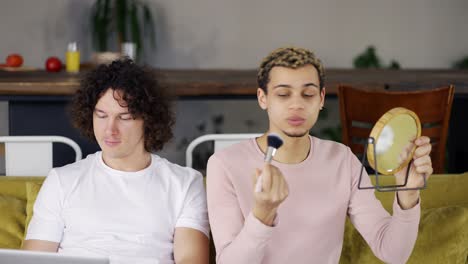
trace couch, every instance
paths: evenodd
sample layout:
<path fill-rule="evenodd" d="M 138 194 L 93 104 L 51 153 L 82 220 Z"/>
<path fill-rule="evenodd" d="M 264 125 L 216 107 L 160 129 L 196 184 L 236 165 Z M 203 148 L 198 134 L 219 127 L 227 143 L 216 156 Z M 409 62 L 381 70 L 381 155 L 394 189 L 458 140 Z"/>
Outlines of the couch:
<path fill-rule="evenodd" d="M 421 191 L 421 216 L 418 237 L 412 253 L 407 263 L 422 263 L 426 264 L 431 263 L 459 263 L 468 264 L 468 172 L 460 174 L 432 175 L 429 180 L 427 189 Z M 357 263 L 383 263 L 376 258 L 362 237 L 354 228 L 348 219 L 346 223 L 343 246 L 340 264 Z M 387 211 L 392 212 L 392 205 L 394 198 L 394 192 L 376 192 L 376 196 L 380 200 Z M 395 184 L 392 181 L 393 177 L 382 177 L 384 185 Z"/>
<path fill-rule="evenodd" d="M 414 249 L 408 263 L 468 263 L 468 172 L 463 174 L 432 175 L 427 190 L 421 191 L 421 219 L 418 238 Z M 20 248 L 22 243 L 27 225 L 32 215 L 32 207 L 44 177 L 10 177 L 0 176 L 0 248 Z M 360 235 L 347 219 L 344 237 L 344 241 L 340 264 L 355 263 L 382 263 L 376 258 Z M 390 211 L 395 193 L 386 193 L 376 192 L 377 197 L 386 209 Z M 390 184 L 390 178 L 383 179 L 383 184 Z"/>

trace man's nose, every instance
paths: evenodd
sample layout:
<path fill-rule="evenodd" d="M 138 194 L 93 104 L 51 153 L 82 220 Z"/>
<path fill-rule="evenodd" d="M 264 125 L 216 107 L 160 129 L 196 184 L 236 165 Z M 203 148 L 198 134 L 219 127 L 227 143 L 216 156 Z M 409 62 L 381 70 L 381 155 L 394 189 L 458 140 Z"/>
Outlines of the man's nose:
<path fill-rule="evenodd" d="M 303 109 L 305 104 L 304 99 L 300 96 L 292 96 L 291 101 L 289 107 L 289 108 L 294 109 Z"/>
<path fill-rule="evenodd" d="M 109 118 L 106 124 L 106 134 L 111 135 L 113 135 L 117 133 L 118 132 L 117 125 L 117 121 L 113 118 Z"/>

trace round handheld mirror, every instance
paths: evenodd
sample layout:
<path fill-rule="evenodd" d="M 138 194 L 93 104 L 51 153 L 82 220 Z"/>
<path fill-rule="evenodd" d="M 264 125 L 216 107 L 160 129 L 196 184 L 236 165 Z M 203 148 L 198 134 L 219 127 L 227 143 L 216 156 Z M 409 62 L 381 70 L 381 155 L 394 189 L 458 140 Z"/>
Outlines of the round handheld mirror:
<path fill-rule="evenodd" d="M 387 175 L 392 175 L 404 168 L 410 162 L 413 157 L 414 151 L 416 147 L 413 142 L 417 138 L 421 136 L 421 124 L 417 115 L 413 112 L 405 108 L 400 107 L 389 110 L 376 123 L 371 132 L 370 137 L 374 139 L 374 143 L 368 145 L 367 154 L 369 165 L 380 174 Z"/>

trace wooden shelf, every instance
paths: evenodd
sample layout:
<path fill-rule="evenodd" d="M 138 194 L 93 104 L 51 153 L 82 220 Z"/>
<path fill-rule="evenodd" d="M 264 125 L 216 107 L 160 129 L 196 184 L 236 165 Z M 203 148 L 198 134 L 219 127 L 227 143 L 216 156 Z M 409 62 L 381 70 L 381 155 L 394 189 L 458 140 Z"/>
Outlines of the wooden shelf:
<path fill-rule="evenodd" d="M 337 95 L 337 85 L 342 84 L 379 89 L 400 90 L 413 90 L 435 88 L 451 84 L 455 85 L 456 94 L 468 94 L 468 71 L 456 70 L 389 70 L 375 69 L 367 70 L 345 69 L 331 69 L 326 71 L 325 85 L 327 89 L 327 95 Z M 166 86 L 178 96 L 203 96 L 256 96 L 256 70 L 178 70 L 156 69 L 154 73 L 159 75 L 162 84 Z M 16 72 L 0 71 L 0 95 L 72 95 L 78 87 L 80 79 L 85 72 L 77 74 L 71 74 L 63 72 L 57 73 L 50 73 L 43 71 L 24 71 Z"/>

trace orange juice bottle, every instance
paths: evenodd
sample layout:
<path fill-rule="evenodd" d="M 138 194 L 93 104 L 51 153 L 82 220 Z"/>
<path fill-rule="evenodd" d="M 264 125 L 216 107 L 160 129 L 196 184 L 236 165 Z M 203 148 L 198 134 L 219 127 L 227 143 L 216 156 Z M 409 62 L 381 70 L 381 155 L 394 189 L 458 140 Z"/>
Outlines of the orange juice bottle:
<path fill-rule="evenodd" d="M 66 55 L 66 71 L 68 72 L 75 73 L 79 72 L 80 64 L 80 53 L 77 47 L 77 43 L 76 42 L 72 42 L 68 44 Z"/>

